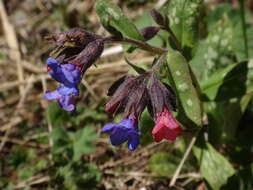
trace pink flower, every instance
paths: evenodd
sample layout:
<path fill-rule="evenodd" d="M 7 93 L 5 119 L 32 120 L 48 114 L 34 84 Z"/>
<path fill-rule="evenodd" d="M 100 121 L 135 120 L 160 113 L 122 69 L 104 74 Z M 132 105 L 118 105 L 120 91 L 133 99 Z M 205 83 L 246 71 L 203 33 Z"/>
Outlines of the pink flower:
<path fill-rule="evenodd" d="M 166 108 L 164 108 L 162 112 L 158 114 L 155 120 L 156 120 L 156 124 L 152 131 L 152 133 L 153 137 L 156 142 L 159 142 L 164 139 L 174 141 L 177 137 L 179 135 L 184 131 L 182 129 L 176 120 L 173 116 L 171 112 Z"/>

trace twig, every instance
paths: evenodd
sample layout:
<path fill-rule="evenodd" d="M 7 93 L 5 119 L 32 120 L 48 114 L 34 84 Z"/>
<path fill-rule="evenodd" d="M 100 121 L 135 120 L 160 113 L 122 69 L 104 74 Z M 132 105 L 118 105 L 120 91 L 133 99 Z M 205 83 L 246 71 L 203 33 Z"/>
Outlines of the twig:
<path fill-rule="evenodd" d="M 7 14 L 5 10 L 4 4 L 2 0 L 0 0 L 0 14 L 3 26 L 4 34 L 5 32 L 6 41 L 10 49 L 10 58 L 14 60 L 17 66 L 17 73 L 19 81 L 19 82 L 23 82 L 24 80 L 24 76 L 22 67 L 21 62 L 21 55 L 19 49 L 18 43 L 16 35 L 14 28 L 10 22 L 9 22 Z M 21 85 L 19 87 L 20 94 L 23 94 L 24 92 L 24 87 L 25 86 Z"/>
<path fill-rule="evenodd" d="M 14 111 L 13 115 L 16 116 L 17 116 L 19 111 L 23 104 L 29 91 L 32 86 L 32 82 L 31 82 L 34 77 L 35 76 L 31 75 L 28 80 L 28 83 L 25 89 L 24 88 L 24 92 L 25 93 L 21 94 L 21 97 L 15 111 Z M 12 131 L 13 126 L 14 126 L 12 122 L 10 122 L 9 127 L 5 133 L 4 137 L 0 145 L 0 151 L 2 150 L 8 138 L 8 137 Z"/>
<path fill-rule="evenodd" d="M 198 133 L 192 138 L 192 139 L 182 159 L 173 176 L 171 180 L 169 185 L 170 187 L 175 185 L 175 183 L 177 179 L 184 164 L 189 155 L 189 154 L 192 149 L 192 148 L 196 141 Z"/>

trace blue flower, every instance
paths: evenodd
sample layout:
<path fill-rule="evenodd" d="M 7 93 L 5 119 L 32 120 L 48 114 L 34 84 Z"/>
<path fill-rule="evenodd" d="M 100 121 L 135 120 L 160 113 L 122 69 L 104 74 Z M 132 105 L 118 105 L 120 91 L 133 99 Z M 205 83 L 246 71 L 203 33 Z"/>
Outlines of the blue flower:
<path fill-rule="evenodd" d="M 46 62 L 48 69 L 49 74 L 51 75 L 53 79 L 60 83 L 60 87 L 58 87 L 55 91 L 47 92 L 45 93 L 44 98 L 48 99 L 49 100 L 57 100 L 59 104 L 64 110 L 69 111 L 74 111 L 75 109 L 75 96 L 79 95 L 78 85 L 81 79 L 81 73 L 80 69 L 76 66 L 72 64 L 69 63 L 65 64 L 60 64 L 57 60 L 52 58 L 48 58 Z"/>
<path fill-rule="evenodd" d="M 48 99 L 49 100 L 57 100 L 59 104 L 64 110 L 69 111 L 74 111 L 75 109 L 75 96 L 78 96 L 79 92 L 77 88 L 75 87 L 67 87 L 63 85 L 62 85 L 54 91 L 48 92 L 45 93 L 44 98 Z"/>
<path fill-rule="evenodd" d="M 126 118 L 117 123 L 109 123 L 104 126 L 101 132 L 110 134 L 110 140 L 112 145 L 116 146 L 121 144 L 126 141 L 128 141 L 128 149 L 131 150 L 135 150 L 139 144 L 139 140 L 140 132 L 138 129 L 137 121 L 134 119 L 130 118 Z"/>
<path fill-rule="evenodd" d="M 75 87 L 79 84 L 81 77 L 81 72 L 79 68 L 73 64 L 68 63 L 66 64 L 60 64 L 56 59 L 52 58 L 48 58 L 46 62 L 46 65 L 47 63 L 49 73 L 53 79 L 54 79 L 58 82 L 70 87 Z"/>

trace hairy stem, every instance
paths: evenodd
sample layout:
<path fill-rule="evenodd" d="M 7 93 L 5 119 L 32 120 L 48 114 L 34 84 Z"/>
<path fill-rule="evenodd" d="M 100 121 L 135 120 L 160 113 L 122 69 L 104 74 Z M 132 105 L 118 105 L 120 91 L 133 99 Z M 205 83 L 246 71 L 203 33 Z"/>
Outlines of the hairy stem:
<path fill-rule="evenodd" d="M 161 48 L 150 45 L 148 43 L 132 39 L 124 37 L 122 38 L 112 37 L 108 37 L 104 39 L 106 41 L 104 42 L 109 42 L 110 44 L 110 42 L 114 43 L 112 42 L 126 43 L 134 45 L 141 49 L 145 50 L 152 53 L 161 55 L 168 52 L 168 49 Z"/>

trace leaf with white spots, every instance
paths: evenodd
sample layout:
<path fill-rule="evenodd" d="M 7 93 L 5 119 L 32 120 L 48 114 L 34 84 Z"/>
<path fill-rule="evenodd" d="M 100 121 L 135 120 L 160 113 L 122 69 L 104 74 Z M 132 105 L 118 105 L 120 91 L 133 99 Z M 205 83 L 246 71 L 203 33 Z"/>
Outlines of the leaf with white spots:
<path fill-rule="evenodd" d="M 201 102 L 200 102 L 197 90 L 195 86 L 195 82 L 192 78 L 193 73 L 191 73 L 189 64 L 187 63 L 185 59 L 179 52 L 175 51 L 172 51 L 167 54 L 167 64 L 171 78 L 172 84 L 174 84 L 176 91 L 178 99 L 179 105 L 179 110 L 178 117 L 180 122 L 185 125 L 185 127 L 191 128 L 196 126 L 201 127 L 202 125 L 202 115 Z"/>
<path fill-rule="evenodd" d="M 232 24 L 229 19 L 226 13 L 221 19 L 214 24 L 206 39 L 201 41 L 198 45 L 196 52 L 193 58 L 190 62 L 192 66 L 195 73 L 200 80 L 207 79 L 213 73 L 218 69 L 223 68 L 230 64 L 235 63 L 234 58 L 233 60 L 234 54 L 232 47 L 233 35 L 232 28 Z"/>
<path fill-rule="evenodd" d="M 120 33 L 124 36 L 125 36 L 138 40 L 144 40 L 142 36 L 139 32 L 135 25 L 125 16 L 119 7 L 115 4 L 114 4 L 107 0 L 97 0 L 96 3 L 96 11 L 99 17 L 101 22 L 106 29 L 110 32 L 116 35 Z"/>
<path fill-rule="evenodd" d="M 171 0 L 169 4 L 168 10 L 168 14 L 170 21 L 170 26 L 177 37 L 183 46 L 193 47 L 197 40 L 198 34 L 198 20 L 200 12 L 199 10 L 202 3 L 202 0 Z"/>
<path fill-rule="evenodd" d="M 228 178 L 235 174 L 235 170 L 234 169 L 230 164 L 228 160 L 221 154 L 214 149 L 209 143 L 205 143 L 204 145 L 200 146 L 194 146 L 193 151 L 197 159 L 200 164 L 200 171 L 203 176 L 212 188 L 214 190 L 219 190 L 222 186 L 223 185 L 227 183 Z"/>

